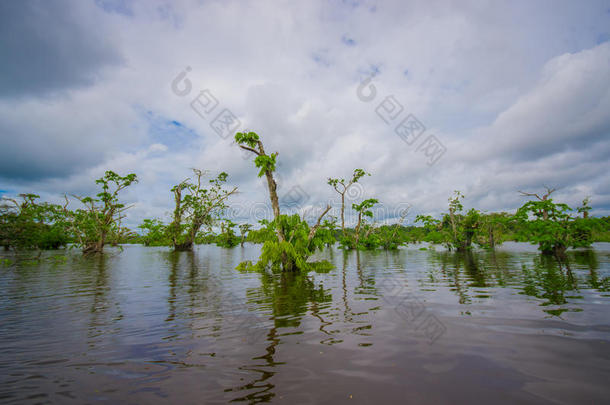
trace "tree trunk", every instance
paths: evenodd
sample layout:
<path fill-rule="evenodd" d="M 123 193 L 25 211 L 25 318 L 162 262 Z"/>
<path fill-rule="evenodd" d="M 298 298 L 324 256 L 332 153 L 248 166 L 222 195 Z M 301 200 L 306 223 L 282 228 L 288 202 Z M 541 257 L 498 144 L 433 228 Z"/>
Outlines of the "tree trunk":
<path fill-rule="evenodd" d="M 179 244 L 175 244 L 174 247 L 174 251 L 192 251 L 193 249 L 193 245 L 192 241 L 186 241 L 186 242 Z"/>
<path fill-rule="evenodd" d="M 344 201 L 345 199 L 345 190 L 344 193 L 341 194 L 341 215 L 342 233 L 344 237 L 345 235 L 344 214 L 345 209 L 345 205 Z"/>
<path fill-rule="evenodd" d="M 360 227 L 361 225 L 362 214 L 363 213 L 359 212 L 358 221 L 357 225 L 355 229 L 356 236 L 355 237 L 355 245 L 356 249 L 358 248 Z"/>
<path fill-rule="evenodd" d="M 99 241 L 89 243 L 84 246 L 82 251 L 84 255 L 90 255 L 103 253 L 104 243 L 104 239 L 97 240 Z"/>
<path fill-rule="evenodd" d="M 495 247 L 495 243 L 494 236 L 493 227 L 491 226 L 490 225 L 488 229 L 489 231 L 489 244 L 491 248 L 493 248 Z"/>

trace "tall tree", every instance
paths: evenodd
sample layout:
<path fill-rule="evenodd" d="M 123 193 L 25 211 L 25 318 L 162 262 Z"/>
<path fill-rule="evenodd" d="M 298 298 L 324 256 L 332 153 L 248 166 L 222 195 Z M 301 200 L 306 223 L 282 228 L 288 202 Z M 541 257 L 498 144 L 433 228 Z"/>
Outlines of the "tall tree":
<path fill-rule="evenodd" d="M 370 173 L 365 172 L 363 169 L 357 169 L 354 170 L 352 177 L 347 183 L 346 180 L 341 178 L 328 178 L 327 184 L 333 187 L 333 188 L 341 197 L 341 225 L 342 233 L 345 234 L 345 196 L 353 185 L 359 181 L 362 177 L 366 175 L 370 176 Z"/>
<path fill-rule="evenodd" d="M 235 142 L 243 149 L 253 153 L 257 156 L 254 161 L 255 165 L 259 169 L 258 177 L 265 176 L 267 181 L 269 195 L 274 215 L 274 220 L 278 220 L 280 213 L 279 199 L 277 193 L 277 184 L 272 173 L 276 170 L 277 152 L 268 155 L 265 151 L 263 144 L 258 135 L 254 132 L 238 132 L 235 136 Z M 276 230 L 279 240 L 284 241 L 285 237 L 278 221 Z"/>
<path fill-rule="evenodd" d="M 259 170 L 258 177 L 266 176 L 269 194 L 274 214 L 274 220 L 267 225 L 276 231 L 277 240 L 269 239 L 264 242 L 259 260 L 255 266 L 245 262 L 238 267 L 247 269 L 252 267 L 261 272 L 269 266 L 273 269 L 281 268 L 282 271 L 292 271 L 301 270 L 306 271 L 312 268 L 312 263 L 307 263 L 307 259 L 315 250 L 320 249 L 324 246 L 323 238 L 317 235 L 317 231 L 320 227 L 323 218 L 331 208 L 329 204 L 318 218 L 316 223 L 311 227 L 297 215 L 288 216 L 281 215 L 277 193 L 277 186 L 273 174 L 276 168 L 277 151 L 269 156 L 265 151 L 259 136 L 253 132 L 238 132 L 235 136 L 236 143 L 243 149 L 253 153 L 257 156 L 254 161 L 255 165 Z"/>

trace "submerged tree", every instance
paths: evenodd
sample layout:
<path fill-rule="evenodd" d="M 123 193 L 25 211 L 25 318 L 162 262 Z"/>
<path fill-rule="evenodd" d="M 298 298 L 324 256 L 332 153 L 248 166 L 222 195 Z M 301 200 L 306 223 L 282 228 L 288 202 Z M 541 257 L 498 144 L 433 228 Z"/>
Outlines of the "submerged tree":
<path fill-rule="evenodd" d="M 480 225 L 476 237 L 477 244 L 492 249 L 497 245 L 502 243 L 506 237 L 506 231 L 510 222 L 511 222 L 512 216 L 504 212 L 497 213 L 481 214 L 480 217 Z"/>
<path fill-rule="evenodd" d="M 67 207 L 68 200 L 66 196 L 64 211 L 69 221 L 69 229 L 74 236 L 76 244 L 81 247 L 84 254 L 93 254 L 102 253 L 105 245 L 110 234 L 120 227 L 121 220 L 125 217 L 124 212 L 131 207 L 119 202 L 118 195 L 122 190 L 138 181 L 136 174 L 131 173 L 123 177 L 112 171 L 106 171 L 104 176 L 96 180 L 96 184 L 102 185 L 102 191 L 95 196 L 98 198 L 75 196 L 86 208 L 68 212 Z"/>
<path fill-rule="evenodd" d="M 140 238 L 145 246 L 161 246 L 170 245 L 169 240 L 167 236 L 167 227 L 161 220 L 157 219 L 144 219 L 142 223 L 137 227 L 145 234 Z"/>
<path fill-rule="evenodd" d="M 258 177 L 266 176 L 270 199 L 274 215 L 274 220 L 268 223 L 268 227 L 275 230 L 276 237 L 265 241 L 262 249 L 260 258 L 256 265 L 247 262 L 240 264 L 239 268 L 244 269 L 254 268 L 255 270 L 262 271 L 266 269 L 289 271 L 306 271 L 316 266 L 312 263 L 308 263 L 307 259 L 318 249 L 323 248 L 324 242 L 317 233 L 323 218 L 330 209 L 330 204 L 321 214 L 312 228 L 297 215 L 288 216 L 281 215 L 277 193 L 277 186 L 273 174 L 276 168 L 277 152 L 270 155 L 266 154 L 263 144 L 258 135 L 253 132 L 240 132 L 235 135 L 235 142 L 243 149 L 253 153 L 257 156 L 254 161 L 255 165 L 259 170 Z"/>
<path fill-rule="evenodd" d="M 222 247 L 231 248 L 235 246 L 240 242 L 240 238 L 237 237 L 233 229 L 237 224 L 229 220 L 221 221 L 221 232 L 216 238 L 216 245 Z"/>
<path fill-rule="evenodd" d="M 459 213 L 464 209 L 461 200 L 465 197 L 461 192 L 456 190 L 454 193 L 454 197 L 449 198 L 449 213 L 445 216 L 444 220 L 449 222 L 451 226 L 452 238 L 450 244 L 452 247 L 459 251 L 470 250 L 474 236 L 479 224 L 480 215 L 478 211 L 473 208 L 464 215 Z"/>
<path fill-rule="evenodd" d="M 37 200 L 40 198 L 37 194 L 19 194 L 19 199 L 4 197 L 0 200 L 0 246 L 4 246 L 5 250 L 12 249 L 56 249 L 67 244 L 69 236 L 66 230 L 65 216 L 61 206 L 45 202 L 40 204 Z"/>
<path fill-rule="evenodd" d="M 466 251 L 470 249 L 476 233 L 480 224 L 480 213 L 474 209 L 469 210 L 466 214 L 462 214 L 463 208 L 461 201 L 465 196 L 460 192 L 455 190 L 454 196 L 449 198 L 449 212 L 443 215 L 442 220 L 436 219 L 430 216 L 418 215 L 415 222 L 422 222 L 428 233 L 427 240 L 433 243 L 445 243 L 449 249 L 454 249 L 458 251 Z"/>
<path fill-rule="evenodd" d="M 355 169 L 350 180 L 346 182 L 346 179 L 332 178 L 328 178 L 327 182 L 341 197 L 341 229 L 343 234 L 345 234 L 345 196 L 353 185 L 359 181 L 362 177 L 366 175 L 370 176 L 370 174 L 359 168 Z"/>
<path fill-rule="evenodd" d="M 585 247 L 591 245 L 591 222 L 587 219 L 573 217 L 569 214 L 573 211 L 566 203 L 555 203 L 551 198 L 537 201 L 528 201 L 516 212 L 515 217 L 521 226 L 520 235 L 522 239 L 538 245 L 541 252 L 547 255 L 554 255 L 559 261 L 565 257 L 565 252 L 568 247 Z"/>
<path fill-rule="evenodd" d="M 252 225 L 247 223 L 245 223 L 239 225 L 240 233 L 240 245 L 243 246 L 246 239 L 247 234 L 248 234 L 252 227 Z"/>
<path fill-rule="evenodd" d="M 237 186 L 230 190 L 223 187 L 228 177 L 228 173 L 222 172 L 215 178 L 209 179 L 207 189 L 201 181 L 205 173 L 201 170 L 193 169 L 195 176 L 194 180 L 188 178 L 171 189 L 174 195 L 175 205 L 172 221 L 168 227 L 168 231 L 174 250 L 179 251 L 187 251 L 192 250 L 195 239 L 202 226 L 211 227 L 227 206 L 226 199 L 237 191 Z"/>
<path fill-rule="evenodd" d="M 359 247 L 361 232 L 361 228 L 363 224 L 363 220 L 367 217 L 372 218 L 374 213 L 370 210 L 374 205 L 378 203 L 378 199 L 367 199 L 358 204 L 352 204 L 352 208 L 358 213 L 358 218 L 357 223 L 355 229 L 355 247 L 358 248 Z M 365 240 L 370 235 L 371 231 L 367 232 L 369 233 L 365 233 Z"/>

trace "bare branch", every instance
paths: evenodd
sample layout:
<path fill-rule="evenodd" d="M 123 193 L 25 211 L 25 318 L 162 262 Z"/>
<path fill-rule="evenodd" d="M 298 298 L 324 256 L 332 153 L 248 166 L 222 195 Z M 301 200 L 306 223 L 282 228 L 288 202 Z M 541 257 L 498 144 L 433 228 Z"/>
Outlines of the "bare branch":
<path fill-rule="evenodd" d="M 239 145 L 239 147 L 245 150 L 255 153 L 255 154 L 260 156 L 261 154 L 260 152 L 255 150 L 255 149 L 242 145 Z"/>
<path fill-rule="evenodd" d="M 526 196 L 531 196 L 535 197 L 540 200 L 542 200 L 542 199 L 539 195 L 535 193 L 531 193 L 520 191 L 518 191 L 521 195 Z"/>
<path fill-rule="evenodd" d="M 311 240 L 315 235 L 322 219 L 328 212 L 331 208 L 332 207 L 328 204 L 325 210 L 324 210 L 317 220 L 316 224 L 311 228 L 308 237 L 308 241 L 312 241 Z"/>
<path fill-rule="evenodd" d="M 545 185 L 546 193 L 543 197 L 543 200 L 545 200 L 557 189 L 553 188 L 550 188 L 546 186 Z"/>

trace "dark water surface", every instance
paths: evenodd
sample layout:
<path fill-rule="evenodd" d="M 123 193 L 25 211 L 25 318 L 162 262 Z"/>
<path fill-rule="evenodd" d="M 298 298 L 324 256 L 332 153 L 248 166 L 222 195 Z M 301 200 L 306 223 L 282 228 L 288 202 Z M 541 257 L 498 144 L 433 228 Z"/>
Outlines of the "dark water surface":
<path fill-rule="evenodd" d="M 20 259 L 15 265 L 13 256 L 4 252 L 0 272 L 0 403 L 154 403 L 195 404 L 272 402 L 294 404 L 434 403 L 445 404 L 478 403 L 608 403 L 610 394 L 610 244 L 598 244 L 591 250 L 569 252 L 569 269 L 541 257 L 532 246 L 512 243 L 493 252 L 477 251 L 469 255 L 419 249 L 416 245 L 394 252 L 344 252 L 334 249 L 319 255 L 333 262 L 337 268 L 325 274 L 266 276 L 233 270 L 240 261 L 256 259 L 260 246 L 229 249 L 199 245 L 194 253 L 171 253 L 168 249 L 127 246 L 121 254 L 111 249 L 106 257 L 85 259 L 76 252 L 47 252 L 39 262 Z"/>

